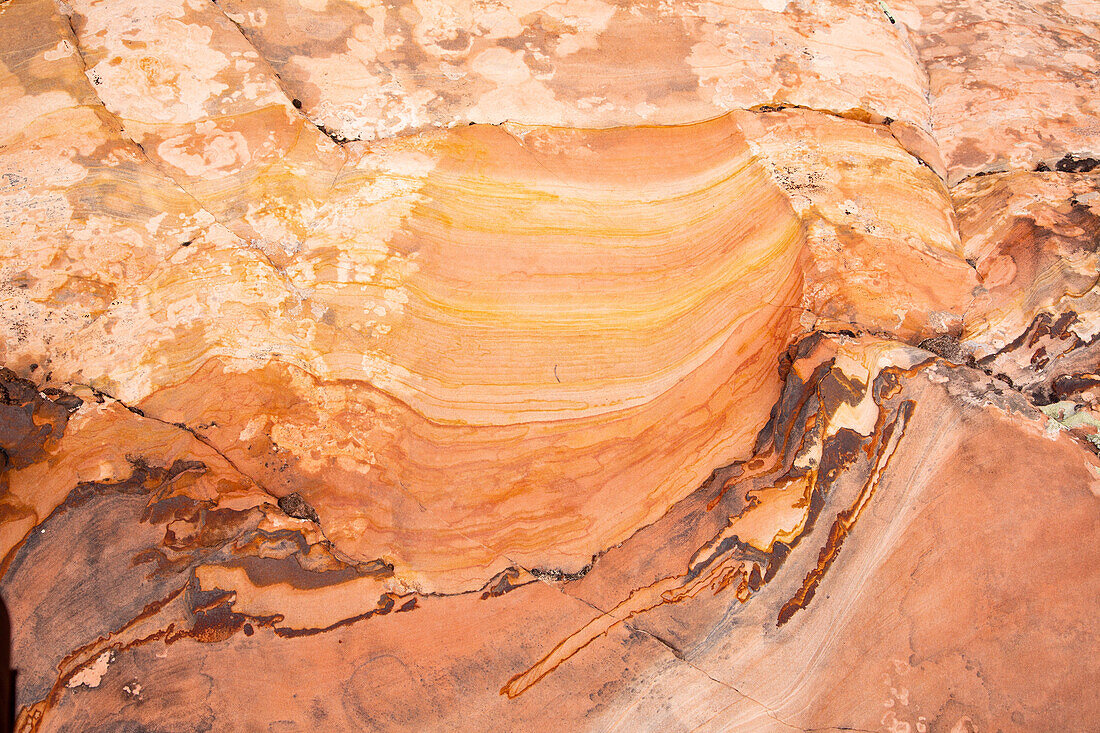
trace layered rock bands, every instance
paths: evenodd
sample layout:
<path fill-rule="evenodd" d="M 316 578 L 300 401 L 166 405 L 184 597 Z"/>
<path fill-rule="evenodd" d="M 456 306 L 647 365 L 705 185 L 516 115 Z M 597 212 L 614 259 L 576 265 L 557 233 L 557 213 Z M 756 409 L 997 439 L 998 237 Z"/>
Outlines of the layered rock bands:
<path fill-rule="evenodd" d="M 1091 617 L 1100 594 L 1100 169 L 1100 8 L 1095 3 L 743 0 L 724 2 L 248 0 L 5 0 L 0 8 L 0 591 L 10 613 L 18 731 L 123 730 L 848 730 L 931 731 L 1090 730 L 1100 725 L 1100 650 Z"/>

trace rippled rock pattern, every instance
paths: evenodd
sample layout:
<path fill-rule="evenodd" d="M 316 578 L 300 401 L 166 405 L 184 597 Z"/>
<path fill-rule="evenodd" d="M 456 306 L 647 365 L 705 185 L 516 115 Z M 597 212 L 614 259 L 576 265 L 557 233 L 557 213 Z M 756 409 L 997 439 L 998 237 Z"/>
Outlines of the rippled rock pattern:
<path fill-rule="evenodd" d="M 17 731 L 166 731 L 1059 731 L 1100 729 L 1100 650 L 1094 620 L 1100 588 L 1100 6 L 1093 1 L 759 0 L 719 2 L 571 0 L 3 0 L 0 18 L 0 591 L 10 613 Z"/>

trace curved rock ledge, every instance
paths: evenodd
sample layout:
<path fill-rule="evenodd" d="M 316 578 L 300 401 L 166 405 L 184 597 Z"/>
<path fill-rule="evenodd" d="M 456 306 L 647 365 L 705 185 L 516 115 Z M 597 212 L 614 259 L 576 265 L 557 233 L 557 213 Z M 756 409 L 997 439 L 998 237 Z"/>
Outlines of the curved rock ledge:
<path fill-rule="evenodd" d="M 1094 102 L 1097 14 L 1089 3 L 759 2 L 465 2 L 5 0 L 0 3 L 0 591 L 10 617 L 17 731 L 408 730 L 986 731 L 1089 730 L 1100 726 L 1100 652 L 1091 617 L 1100 591 L 1100 309 L 1097 298 L 1100 191 Z"/>

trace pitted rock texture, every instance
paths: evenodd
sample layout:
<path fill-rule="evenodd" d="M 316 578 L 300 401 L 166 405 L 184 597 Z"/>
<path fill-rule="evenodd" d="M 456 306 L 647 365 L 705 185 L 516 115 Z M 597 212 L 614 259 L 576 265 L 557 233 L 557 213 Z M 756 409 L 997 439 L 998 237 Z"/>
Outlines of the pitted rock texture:
<path fill-rule="evenodd" d="M 1100 728 L 1100 647 L 1091 619 L 1100 593 L 1100 261 L 1100 135 L 1096 70 L 1100 15 L 1094 3 L 742 0 L 732 2 L 223 0 L 4 0 L 0 6 L 0 591 L 11 617 L 19 732 L 90 730 L 1040 731 Z"/>

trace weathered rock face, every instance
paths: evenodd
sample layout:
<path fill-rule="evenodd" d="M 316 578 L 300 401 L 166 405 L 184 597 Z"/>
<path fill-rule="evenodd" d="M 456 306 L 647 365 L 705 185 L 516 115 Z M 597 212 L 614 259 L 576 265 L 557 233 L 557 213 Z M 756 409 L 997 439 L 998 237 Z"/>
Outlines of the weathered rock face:
<path fill-rule="evenodd" d="M 965 0 L 907 0 L 898 7 L 906 8 L 905 23 L 911 23 L 910 36 L 927 73 L 935 134 L 952 186 L 974 173 L 1026 169 L 1042 166 L 1051 170 L 1085 171 L 1094 166 L 1100 150 L 1100 80 L 1094 72 L 1100 60 L 1100 11 L 1095 2 L 1078 0 L 1032 3 L 1004 0 L 976 3 Z"/>
<path fill-rule="evenodd" d="M 824 730 L 1080 730 L 1100 727 L 1100 655 L 1090 616 L 1100 595 L 1100 357 L 1097 43 L 1100 15 L 1090 3 L 600 2 L 93 1 L 6 0 L 0 11 L 0 591 L 11 613 L 19 730 Z"/>

